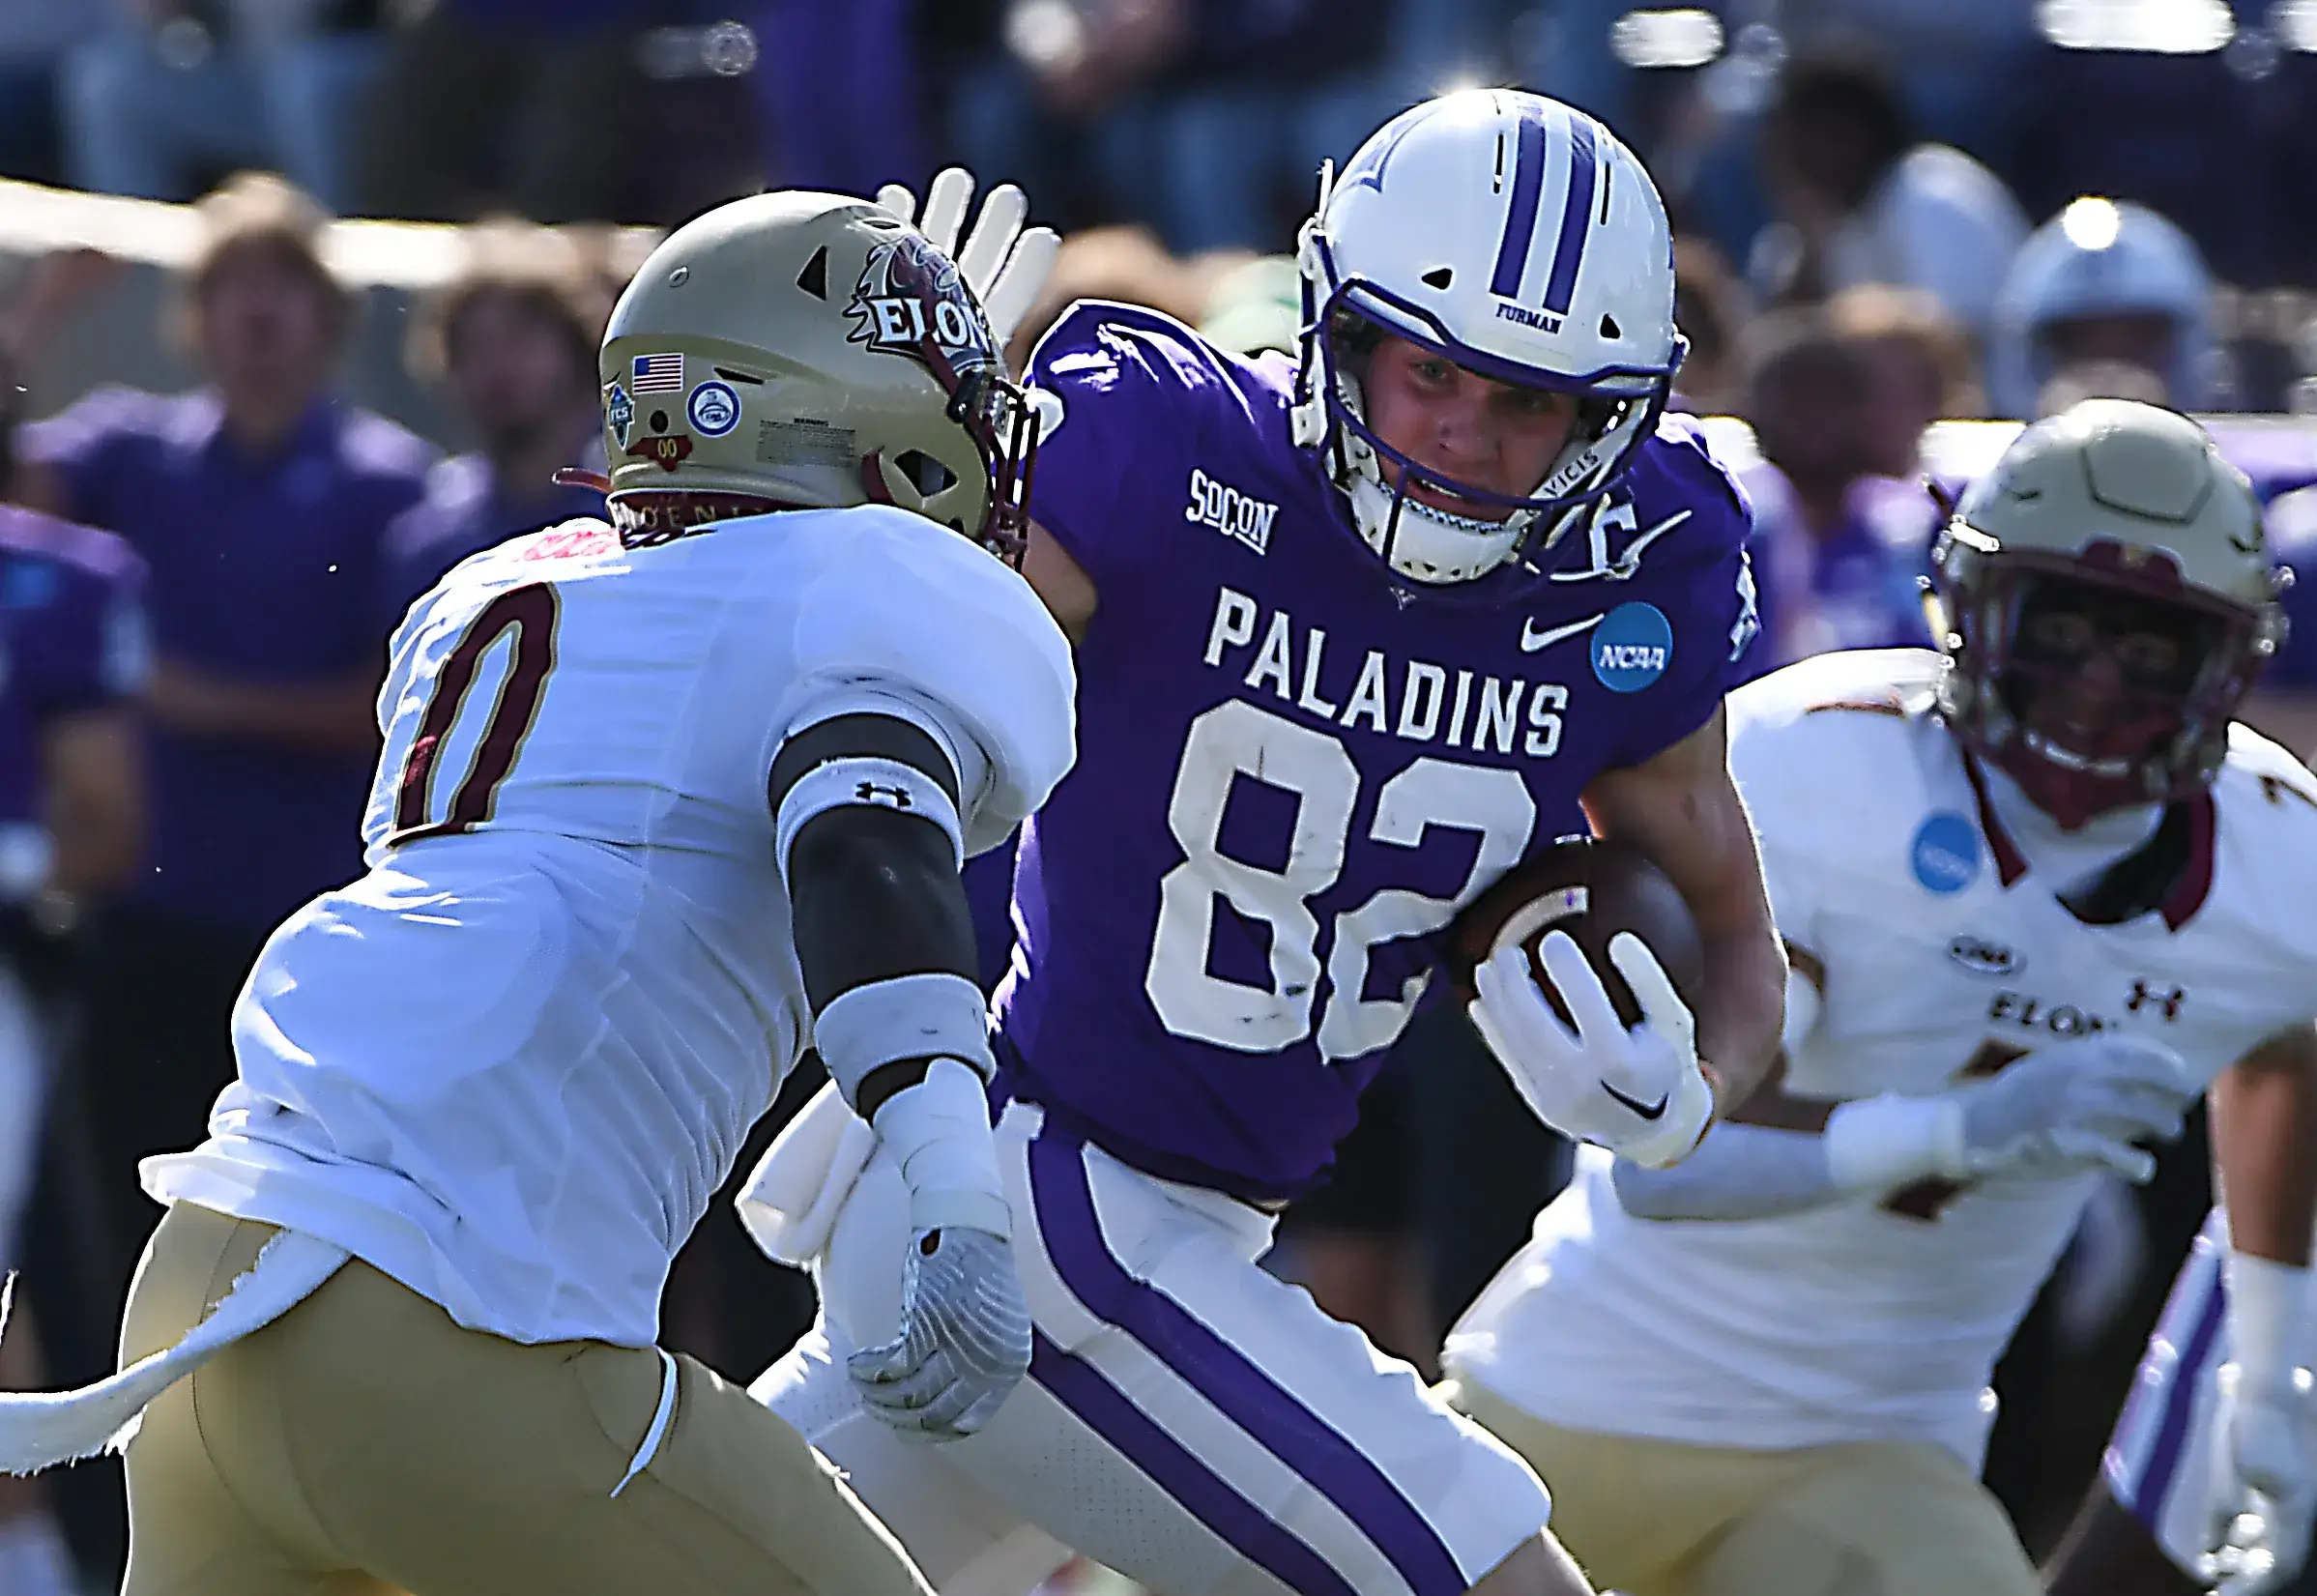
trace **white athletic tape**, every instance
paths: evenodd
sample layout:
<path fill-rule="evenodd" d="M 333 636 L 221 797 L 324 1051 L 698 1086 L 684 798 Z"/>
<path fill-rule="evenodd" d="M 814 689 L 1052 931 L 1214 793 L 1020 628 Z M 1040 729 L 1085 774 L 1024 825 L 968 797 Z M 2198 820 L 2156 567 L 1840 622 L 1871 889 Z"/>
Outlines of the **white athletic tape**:
<path fill-rule="evenodd" d="M 281 1231 L 265 1243 L 249 1270 L 239 1278 L 210 1315 L 173 1345 L 102 1380 L 70 1391 L 0 1394 L 0 1473 L 26 1474 L 127 1446 L 147 1406 L 174 1383 L 228 1346 L 281 1317 L 325 1283 L 350 1258 L 346 1249 L 296 1232 Z M 4 1334 L 13 1277 L 0 1291 L 0 1334 Z"/>

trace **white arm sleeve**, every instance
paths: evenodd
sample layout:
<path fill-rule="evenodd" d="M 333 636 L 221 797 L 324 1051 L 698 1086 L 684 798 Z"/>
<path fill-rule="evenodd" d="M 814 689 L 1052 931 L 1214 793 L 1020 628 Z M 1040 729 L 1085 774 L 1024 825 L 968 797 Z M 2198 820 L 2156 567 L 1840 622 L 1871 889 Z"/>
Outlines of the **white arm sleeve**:
<path fill-rule="evenodd" d="M 1622 1206 L 1638 1217 L 1657 1219 L 1731 1220 L 1764 1218 L 1886 1193 L 1918 1179 L 1955 1173 L 1960 1130 L 1959 1107 L 1944 1094 L 1922 1097 L 1888 1095 L 1843 1103 L 1833 1112 L 1823 1132 L 1815 1133 L 1731 1122 L 1716 1123 L 1689 1157 L 1666 1169 L 1649 1170 L 1620 1158 L 1612 1169 L 1612 1182 Z"/>
<path fill-rule="evenodd" d="M 1730 1220 L 1763 1218 L 1823 1206 L 1844 1195 L 1834 1182 L 1822 1135 L 1730 1122 L 1713 1124 L 1696 1149 L 1676 1165 L 1654 1171 L 1621 1158 L 1612 1167 L 1612 1181 L 1621 1206 L 1637 1217 L 1662 1220 Z"/>

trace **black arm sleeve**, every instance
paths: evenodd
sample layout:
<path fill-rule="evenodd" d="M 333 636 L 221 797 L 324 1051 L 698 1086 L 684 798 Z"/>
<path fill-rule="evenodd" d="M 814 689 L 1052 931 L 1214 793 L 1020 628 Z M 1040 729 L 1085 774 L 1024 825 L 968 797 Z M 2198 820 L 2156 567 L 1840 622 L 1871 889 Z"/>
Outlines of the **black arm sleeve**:
<path fill-rule="evenodd" d="M 948 834 L 931 820 L 886 808 L 850 805 L 818 814 L 797 831 L 787 861 L 793 935 L 809 1001 L 816 1014 L 852 988 L 909 974 L 941 972 L 974 979 L 978 967 L 970 913 Z M 796 779 L 831 759 L 871 756 L 902 761 L 935 778 L 955 799 L 957 777 L 946 755 L 922 730 L 891 716 L 862 714 L 838 717 L 807 729 L 783 745 L 768 781 L 768 800 L 775 813 Z M 861 1086 L 854 1109 L 866 1117 L 887 1097 L 921 1079 L 928 1059 L 896 1060 L 872 1072 Z"/>

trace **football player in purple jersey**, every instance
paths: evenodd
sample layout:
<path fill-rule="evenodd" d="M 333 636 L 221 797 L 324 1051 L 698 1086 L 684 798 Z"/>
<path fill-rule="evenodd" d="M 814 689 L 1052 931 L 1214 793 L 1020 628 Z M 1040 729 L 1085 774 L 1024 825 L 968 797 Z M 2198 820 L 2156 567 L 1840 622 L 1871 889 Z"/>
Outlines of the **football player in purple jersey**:
<path fill-rule="evenodd" d="M 1680 356 L 1667 220 L 1648 174 L 1605 127 L 1564 104 L 1523 92 L 1472 91 L 1419 105 L 1379 130 L 1323 189 L 1298 247 L 1307 320 L 1300 360 L 1234 358 L 1159 313 L 1082 303 L 1040 341 L 1030 374 L 1043 421 L 1026 571 L 1077 645 L 1081 761 L 1024 832 L 1015 889 L 1016 953 L 996 1000 L 1000 1150 L 1035 1333 L 1030 1375 L 978 1435 L 934 1450 L 904 1446 L 847 1388 L 845 1357 L 891 1333 L 905 1224 L 899 1169 L 872 1153 L 818 1252 L 824 1320 L 756 1389 L 827 1454 L 942 1590 L 1028 1590 L 1070 1547 L 1166 1593 L 1572 1593 L 1591 1588 L 1546 1531 L 1548 1494 L 1527 1466 L 1306 1296 L 1260 1269 L 1279 1206 L 1323 1181 L 1366 1084 L 1426 994 L 1437 932 L 1504 871 L 1586 828 L 1633 840 L 1678 883 L 1703 934 L 1710 969 L 1688 1007 L 1636 938 L 1610 950 L 1648 1014 L 1628 1031 L 1574 942 L 1549 939 L 1547 962 L 1578 1025 L 1559 1021 L 1517 956 L 1483 968 L 1473 1016 L 1533 1111 L 1559 1129 L 1657 1166 L 1683 1158 L 1723 1102 L 1744 1097 L 1774 1052 L 1785 980 L 1747 818 L 1727 776 L 1722 702 L 1756 627 L 1742 494 L 1665 398 Z"/>

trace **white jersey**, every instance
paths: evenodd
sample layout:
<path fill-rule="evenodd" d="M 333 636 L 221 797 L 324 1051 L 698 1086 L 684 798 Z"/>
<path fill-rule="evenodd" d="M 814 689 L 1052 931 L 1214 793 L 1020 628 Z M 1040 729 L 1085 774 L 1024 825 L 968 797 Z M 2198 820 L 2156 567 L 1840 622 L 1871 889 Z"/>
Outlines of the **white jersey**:
<path fill-rule="evenodd" d="M 2079 920 L 2023 857 L 1986 797 L 1987 785 L 1931 707 L 1941 659 L 1922 651 L 1831 653 L 1764 678 L 1730 696 L 1731 767 L 1758 831 L 1774 914 L 1784 939 L 1824 966 L 1824 1011 L 1788 1059 L 1787 1090 L 1829 1101 L 1939 1090 L 2053 1039 L 2110 1028 L 2145 1031 L 2175 1047 L 2204 1082 L 2317 1006 L 2317 781 L 2282 749 L 2239 726 L 2213 792 L 2174 806 L 2151 848 L 2177 846 L 2185 862 L 2160 909 L 2106 925 Z M 1984 1386 L 1997 1358 L 2070 1238 L 2093 1178 L 2007 1178 L 1916 1188 L 1755 1222 L 1665 1222 L 1637 1219 L 1619 1206 L 1607 1155 L 1585 1148 L 1575 1184 L 1540 1216 L 1533 1239 L 1464 1316 L 1446 1349 L 1450 1365 L 1554 1424 L 1698 1444 L 1779 1448 L 1868 1439 L 1930 1439 L 1978 1465 L 1994 1408 Z"/>
<path fill-rule="evenodd" d="M 665 1272 L 810 1034 L 766 783 L 789 732 L 845 708 L 898 704 L 985 777 L 960 801 L 970 848 L 995 845 L 1042 800 L 1073 758 L 1073 673 L 1067 644 L 1026 582 L 964 538 L 910 512 L 870 507 L 748 517 L 635 549 L 599 522 L 577 522 L 514 540 L 462 563 L 414 607 L 396 633 L 379 714 L 386 743 L 364 824 L 368 875 L 294 914 L 267 943 L 233 1015 L 240 1079 L 219 1097 L 205 1145 L 144 1165 L 147 1192 L 301 1231 L 341 1246 L 441 1305 L 460 1323 L 525 1342 L 589 1338 L 636 1347 L 654 1341 Z"/>

